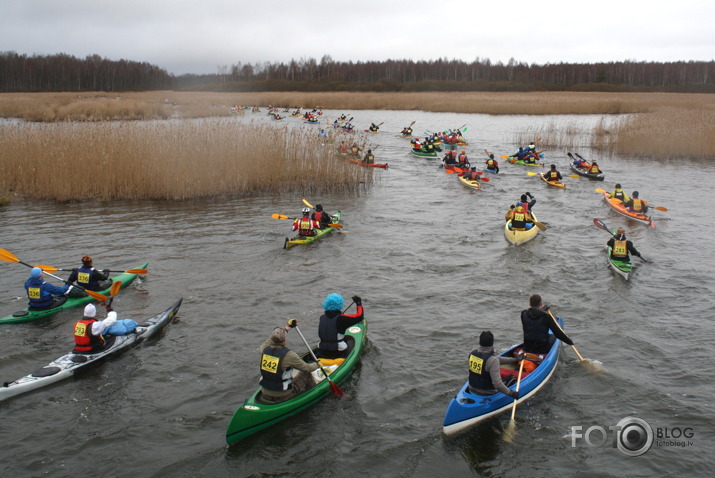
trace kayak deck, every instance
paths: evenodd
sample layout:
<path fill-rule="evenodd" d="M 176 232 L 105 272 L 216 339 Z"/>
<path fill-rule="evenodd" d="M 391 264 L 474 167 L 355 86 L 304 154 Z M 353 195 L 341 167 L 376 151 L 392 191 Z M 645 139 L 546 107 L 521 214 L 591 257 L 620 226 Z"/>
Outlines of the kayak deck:
<path fill-rule="evenodd" d="M 628 282 L 633 267 L 631 261 L 621 261 L 612 257 L 611 254 L 612 248 L 609 246 L 607 250 L 609 264 L 612 270 L 614 270 L 617 274 L 621 276 Z"/>
<path fill-rule="evenodd" d="M 90 295 L 83 297 L 69 298 L 61 305 L 49 309 L 37 310 L 30 310 L 26 308 L 23 310 L 15 312 L 13 314 L 0 318 L 0 323 L 14 323 L 34 320 L 48 316 L 59 312 L 63 310 L 75 307 L 89 303 L 95 300 Z M 121 289 L 125 288 L 137 278 L 136 274 L 122 273 L 111 277 L 113 282 L 120 281 L 122 284 Z M 109 296 L 110 287 L 105 290 L 96 292 Z M 140 269 L 147 269 L 148 262 L 139 266 Z"/>
<path fill-rule="evenodd" d="M 533 239 L 537 236 L 539 229 L 535 223 L 538 220 L 532 211 L 531 213 L 534 223 L 530 229 L 519 230 L 511 228 L 511 220 L 506 221 L 504 233 L 507 240 L 514 245 L 519 245 L 527 242 Z"/>
<path fill-rule="evenodd" d="M 49 385 L 69 377 L 123 350 L 140 343 L 154 335 L 165 326 L 169 324 L 178 311 L 183 299 L 180 298 L 173 304 L 162 312 L 140 324 L 145 329 L 139 332 L 135 331 L 123 336 L 112 336 L 112 344 L 106 349 L 94 354 L 79 354 L 71 352 L 62 356 L 43 367 L 15 381 L 4 383 L 0 390 L 0 401 L 36 389 Z"/>

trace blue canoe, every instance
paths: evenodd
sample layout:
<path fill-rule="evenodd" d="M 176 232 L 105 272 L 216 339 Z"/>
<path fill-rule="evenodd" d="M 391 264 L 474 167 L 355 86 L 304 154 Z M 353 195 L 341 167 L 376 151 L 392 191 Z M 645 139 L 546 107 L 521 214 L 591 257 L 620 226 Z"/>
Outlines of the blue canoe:
<path fill-rule="evenodd" d="M 514 399 L 500 392 L 490 396 L 477 395 L 468 391 L 468 380 L 454 398 L 450 401 L 444 418 L 443 431 L 445 435 L 453 435 L 462 432 L 480 422 L 509 410 L 513 407 Z M 555 371 L 558 361 L 561 341 L 556 339 L 549 352 L 541 363 L 530 373 L 522 378 L 520 385 L 520 396 L 518 405 L 527 400 L 537 393 L 548 381 Z M 499 355 L 506 356 L 513 356 L 513 351 L 522 346 L 518 343 Z M 557 317 L 559 325 L 564 326 L 561 318 Z M 508 388 L 515 390 L 516 383 Z"/>

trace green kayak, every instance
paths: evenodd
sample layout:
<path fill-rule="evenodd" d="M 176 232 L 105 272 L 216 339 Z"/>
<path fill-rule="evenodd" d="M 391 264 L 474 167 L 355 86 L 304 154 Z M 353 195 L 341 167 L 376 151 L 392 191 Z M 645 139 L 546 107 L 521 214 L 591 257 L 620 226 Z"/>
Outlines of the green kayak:
<path fill-rule="evenodd" d="M 411 153 L 416 156 L 421 157 L 437 157 L 437 152 L 417 151 L 413 149 L 410 149 Z"/>
<path fill-rule="evenodd" d="M 233 444 L 259 431 L 275 424 L 310 407 L 330 393 L 331 387 L 329 382 L 323 379 L 319 369 L 312 373 L 317 382 L 314 387 L 289 400 L 275 404 L 265 404 L 260 401 L 260 388 L 248 398 L 244 402 L 235 412 L 227 428 L 226 437 L 228 444 Z M 347 358 L 329 375 L 332 382 L 338 385 L 347 379 L 358 362 L 365 345 L 367 330 L 367 322 L 364 318 L 363 321 L 351 327 L 346 330 L 345 337 L 352 348 Z"/>
<path fill-rule="evenodd" d="M 89 296 L 75 298 L 68 298 L 64 303 L 57 307 L 41 310 L 31 310 L 25 309 L 4 317 L 0 318 L 0 323 L 10 323 L 30 321 L 51 315 L 66 309 L 79 306 L 95 300 Z M 137 276 L 137 274 L 122 273 L 111 277 L 113 282 L 118 281 L 122 282 L 122 289 L 131 283 Z M 105 291 L 96 291 L 109 296 L 110 289 L 108 287 Z M 148 263 L 145 263 L 137 268 L 146 269 Z"/>
<path fill-rule="evenodd" d="M 633 267 L 630 261 L 622 261 L 611 257 L 611 252 L 612 248 L 608 246 L 607 251 L 610 266 L 615 272 L 623 277 L 628 282 Z"/>
<path fill-rule="evenodd" d="M 328 227 L 326 228 L 317 230 L 316 235 L 312 236 L 299 236 L 297 235 L 292 238 L 286 238 L 284 244 L 284 249 L 289 249 L 294 246 L 304 244 L 308 244 L 312 243 L 326 235 L 331 233 L 336 228 L 332 227 Z M 341 211 L 337 211 L 336 213 L 332 215 L 332 223 L 336 224 L 340 224 L 341 215 Z"/>

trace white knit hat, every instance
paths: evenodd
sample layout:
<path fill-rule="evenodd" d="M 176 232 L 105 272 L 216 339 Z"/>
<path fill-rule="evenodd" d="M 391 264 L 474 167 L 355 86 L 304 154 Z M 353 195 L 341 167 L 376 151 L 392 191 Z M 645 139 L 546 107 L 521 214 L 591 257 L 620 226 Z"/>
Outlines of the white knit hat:
<path fill-rule="evenodd" d="M 84 312 L 84 316 L 93 318 L 96 317 L 96 309 L 94 305 L 90 303 L 85 307 Z"/>

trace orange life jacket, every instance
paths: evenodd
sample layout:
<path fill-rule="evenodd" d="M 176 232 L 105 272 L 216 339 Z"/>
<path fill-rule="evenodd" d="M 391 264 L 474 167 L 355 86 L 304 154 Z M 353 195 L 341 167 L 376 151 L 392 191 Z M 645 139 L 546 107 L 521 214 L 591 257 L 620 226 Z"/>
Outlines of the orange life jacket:
<path fill-rule="evenodd" d="M 91 334 L 92 324 L 97 320 L 92 318 L 84 318 L 75 323 L 74 331 L 75 343 L 76 343 L 75 350 L 81 352 L 92 352 L 104 345 L 105 341 L 101 334 L 96 336 Z"/>

